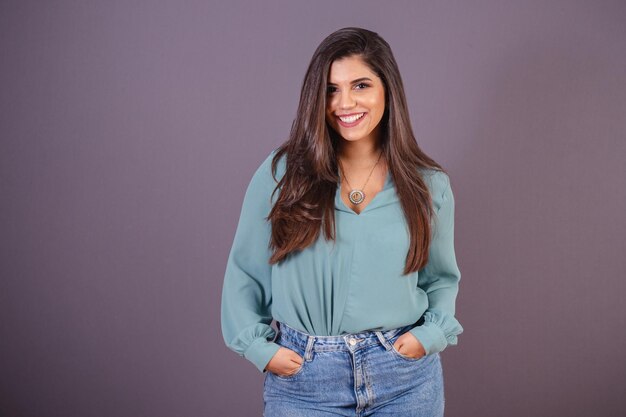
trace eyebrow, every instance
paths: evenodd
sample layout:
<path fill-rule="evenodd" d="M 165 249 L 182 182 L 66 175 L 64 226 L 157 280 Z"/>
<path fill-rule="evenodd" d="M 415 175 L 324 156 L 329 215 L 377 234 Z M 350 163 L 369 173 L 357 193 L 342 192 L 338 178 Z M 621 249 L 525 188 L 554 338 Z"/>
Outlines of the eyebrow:
<path fill-rule="evenodd" d="M 352 81 L 351 80 L 351 84 L 354 84 L 363 81 L 367 80 L 368 81 L 373 81 L 369 78 L 367 77 L 364 77 L 356 79 Z M 336 85 L 336 84 L 329 82 L 328 81 L 328 85 Z"/>

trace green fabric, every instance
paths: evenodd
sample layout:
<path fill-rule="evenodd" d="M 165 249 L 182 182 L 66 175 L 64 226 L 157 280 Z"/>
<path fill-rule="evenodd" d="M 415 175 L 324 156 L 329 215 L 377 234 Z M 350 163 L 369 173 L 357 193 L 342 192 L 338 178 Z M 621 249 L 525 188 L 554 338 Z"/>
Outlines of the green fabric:
<path fill-rule="evenodd" d="M 440 171 L 430 170 L 423 172 L 423 177 L 430 190 L 437 214 L 433 223 L 433 233 L 427 266 L 417 272 L 402 276 L 409 244 L 408 229 L 391 176 L 387 175 L 384 187 L 358 215 L 345 205 L 338 191 L 335 196 L 336 242 L 326 241 L 322 232 L 316 242 L 301 252 L 294 253 L 279 264 L 269 265 L 271 224 L 265 220 L 280 191 L 270 198 L 276 184 L 271 174 L 271 160 L 277 150 L 273 150 L 256 170 L 246 190 L 237 228 L 227 262 L 222 292 L 221 323 L 223 336 L 227 347 L 249 360 L 262 372 L 280 346 L 273 341 L 277 333 L 270 325 L 273 319 L 313 335 L 338 335 L 369 330 L 386 330 L 414 324 L 423 316 L 424 323 L 409 330 L 423 345 L 428 354 L 442 351 L 449 345 L 457 345 L 457 336 L 464 330 L 454 315 L 460 277 L 454 250 L 454 200 L 448 176 Z M 278 164 L 277 180 L 285 173 L 285 156 Z"/>

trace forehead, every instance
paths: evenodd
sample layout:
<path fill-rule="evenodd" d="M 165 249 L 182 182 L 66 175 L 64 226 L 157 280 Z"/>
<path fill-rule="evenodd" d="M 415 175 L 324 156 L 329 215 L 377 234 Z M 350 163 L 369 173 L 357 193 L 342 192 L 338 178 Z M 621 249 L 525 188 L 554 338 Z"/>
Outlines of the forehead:
<path fill-rule="evenodd" d="M 349 83 L 354 80 L 363 77 L 368 77 L 373 79 L 373 80 L 378 78 L 374 72 L 368 67 L 360 57 L 356 56 L 352 56 L 335 60 L 331 64 L 328 77 L 328 82 L 336 84 Z"/>

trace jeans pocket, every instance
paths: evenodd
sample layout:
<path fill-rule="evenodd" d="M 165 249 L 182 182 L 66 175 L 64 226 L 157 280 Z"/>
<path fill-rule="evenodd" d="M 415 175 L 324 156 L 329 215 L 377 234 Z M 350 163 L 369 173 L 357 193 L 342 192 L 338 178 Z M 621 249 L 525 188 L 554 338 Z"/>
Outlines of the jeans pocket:
<path fill-rule="evenodd" d="M 293 373 L 289 375 L 280 375 L 273 373 L 272 374 L 277 378 L 283 380 L 291 380 L 293 379 L 302 373 L 305 367 L 306 367 L 307 361 L 303 359 L 302 363 L 298 369 Z"/>
<path fill-rule="evenodd" d="M 307 362 L 304 358 L 304 352 L 291 341 L 287 339 L 281 337 L 276 339 L 276 343 L 283 347 L 291 350 L 297 353 L 302 359 L 302 363 L 298 369 L 294 373 L 287 375 L 279 375 L 273 372 L 272 375 L 279 379 L 284 380 L 291 380 L 301 374 L 306 366 Z"/>
<path fill-rule="evenodd" d="M 404 333 L 401 333 L 389 339 L 389 343 L 390 343 L 392 348 L 390 349 L 395 356 L 409 362 L 415 362 L 420 361 L 426 357 L 426 355 L 424 355 L 418 358 L 414 358 L 412 357 L 406 356 L 399 352 L 394 345 L 395 341 Z"/>

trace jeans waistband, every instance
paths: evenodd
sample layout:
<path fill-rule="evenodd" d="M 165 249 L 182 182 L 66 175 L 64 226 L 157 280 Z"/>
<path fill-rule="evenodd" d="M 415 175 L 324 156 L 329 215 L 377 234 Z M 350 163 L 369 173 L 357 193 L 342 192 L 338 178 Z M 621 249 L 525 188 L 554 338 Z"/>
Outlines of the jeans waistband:
<path fill-rule="evenodd" d="M 282 322 L 276 322 L 279 330 L 277 339 L 300 348 L 300 350 L 306 353 L 305 359 L 310 360 L 312 352 L 345 351 L 349 351 L 375 344 L 382 344 L 387 349 L 391 348 L 390 339 L 413 328 L 413 324 L 400 327 L 388 330 L 372 330 L 355 333 L 351 333 L 335 336 L 324 336 L 312 335 L 293 328 Z"/>

